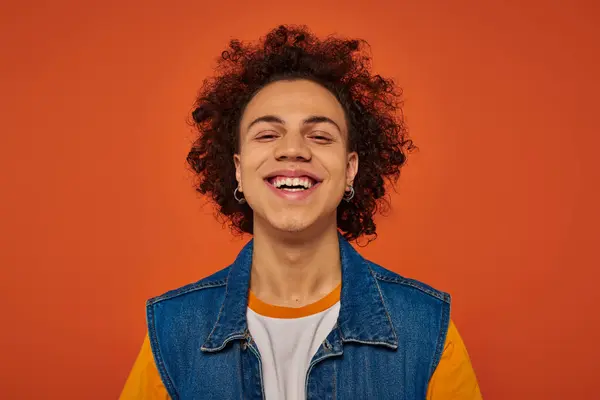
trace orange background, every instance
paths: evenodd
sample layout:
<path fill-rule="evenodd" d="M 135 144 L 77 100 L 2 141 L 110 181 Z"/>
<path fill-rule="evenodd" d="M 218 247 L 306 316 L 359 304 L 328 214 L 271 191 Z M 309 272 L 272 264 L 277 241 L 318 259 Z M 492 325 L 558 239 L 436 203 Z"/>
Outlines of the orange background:
<path fill-rule="evenodd" d="M 371 42 L 376 72 L 396 78 L 405 91 L 407 121 L 420 152 L 410 157 L 387 219 L 379 218 L 379 239 L 360 252 L 403 275 L 423 280 L 454 295 L 453 316 L 467 344 L 486 399 L 557 399 L 596 398 L 600 332 L 598 274 L 599 135 L 598 118 L 600 33 L 597 2 L 515 1 L 325 1 L 281 2 L 200 1 L 149 1 L 3 2 L 0 17 L 1 80 L 0 135 L 2 310 L 0 337 L 1 399 L 104 399 L 117 398 L 145 333 L 144 299 L 198 279 L 227 265 L 243 245 L 214 219 L 211 207 L 195 195 L 184 161 L 193 136 L 185 122 L 197 89 L 230 38 L 254 39 L 281 23 L 306 23 L 319 35 L 335 33 L 364 38 Z"/>

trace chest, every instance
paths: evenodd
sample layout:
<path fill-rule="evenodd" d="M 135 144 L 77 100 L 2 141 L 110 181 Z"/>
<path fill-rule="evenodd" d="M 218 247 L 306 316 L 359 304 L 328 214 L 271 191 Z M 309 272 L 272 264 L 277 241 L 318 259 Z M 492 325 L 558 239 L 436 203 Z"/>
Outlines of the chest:
<path fill-rule="evenodd" d="M 306 378 L 311 362 L 328 335 L 334 329 L 339 313 L 339 303 L 323 311 L 295 318 L 279 318 L 261 315 L 248 308 L 247 317 L 248 327 L 253 347 L 257 350 L 261 371 L 263 391 L 266 400 L 280 399 L 293 400 L 301 400 L 306 398 Z"/>
<path fill-rule="evenodd" d="M 419 356 L 418 344 L 391 349 L 358 343 L 345 343 L 339 352 L 326 341 L 315 352 L 300 380 L 303 385 L 303 399 L 348 399 L 409 400 L 425 398 L 429 376 L 429 358 Z M 261 400 L 269 400 L 269 390 L 265 383 L 268 379 L 265 374 L 263 358 L 254 339 L 249 335 L 245 340 L 231 342 L 227 349 L 214 354 L 199 353 L 190 367 L 181 377 L 179 394 L 181 399 L 201 399 L 210 392 L 212 398 Z"/>

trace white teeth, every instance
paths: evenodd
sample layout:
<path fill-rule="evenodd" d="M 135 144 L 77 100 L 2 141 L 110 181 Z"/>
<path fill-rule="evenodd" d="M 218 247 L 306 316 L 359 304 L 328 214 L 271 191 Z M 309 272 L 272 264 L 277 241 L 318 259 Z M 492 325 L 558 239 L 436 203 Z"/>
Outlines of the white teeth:
<path fill-rule="evenodd" d="M 311 179 L 305 177 L 295 178 L 281 177 L 277 177 L 272 181 L 272 185 L 278 188 L 282 186 L 288 186 L 288 188 L 283 188 L 283 190 L 296 191 L 307 189 L 313 186 Z M 305 189 L 299 188 L 290 188 L 293 186 L 301 186 Z"/>

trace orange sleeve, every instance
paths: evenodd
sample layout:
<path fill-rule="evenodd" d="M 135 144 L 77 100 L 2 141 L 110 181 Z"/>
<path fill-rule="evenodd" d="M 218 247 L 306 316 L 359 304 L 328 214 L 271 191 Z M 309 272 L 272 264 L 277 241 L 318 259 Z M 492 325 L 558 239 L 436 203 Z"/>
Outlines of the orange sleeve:
<path fill-rule="evenodd" d="M 146 334 L 143 344 L 127 380 L 124 388 L 119 398 L 121 400 L 168 400 L 170 398 L 162 382 L 153 357 L 148 335 Z"/>
<path fill-rule="evenodd" d="M 482 400 L 480 389 L 465 346 L 453 321 L 450 321 L 444 348 L 440 361 L 430 381 L 427 394 L 427 400 Z"/>

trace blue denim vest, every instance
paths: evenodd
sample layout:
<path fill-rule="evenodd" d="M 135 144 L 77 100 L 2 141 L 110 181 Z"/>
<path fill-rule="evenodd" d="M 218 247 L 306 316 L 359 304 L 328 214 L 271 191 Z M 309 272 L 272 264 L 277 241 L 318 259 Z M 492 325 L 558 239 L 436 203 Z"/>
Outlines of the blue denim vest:
<path fill-rule="evenodd" d="M 417 281 L 404 278 L 361 257 L 341 235 L 339 239 L 342 270 L 342 286 L 338 321 L 312 359 L 305 380 L 307 399 L 350 399 L 402 400 L 425 399 L 429 380 L 441 357 L 450 317 L 450 296 Z M 260 354 L 247 328 L 246 315 L 252 252 L 252 239 L 241 251 L 232 265 L 198 282 L 166 293 L 147 302 L 147 318 L 149 337 L 156 364 L 164 384 L 172 399 L 264 399 Z"/>

